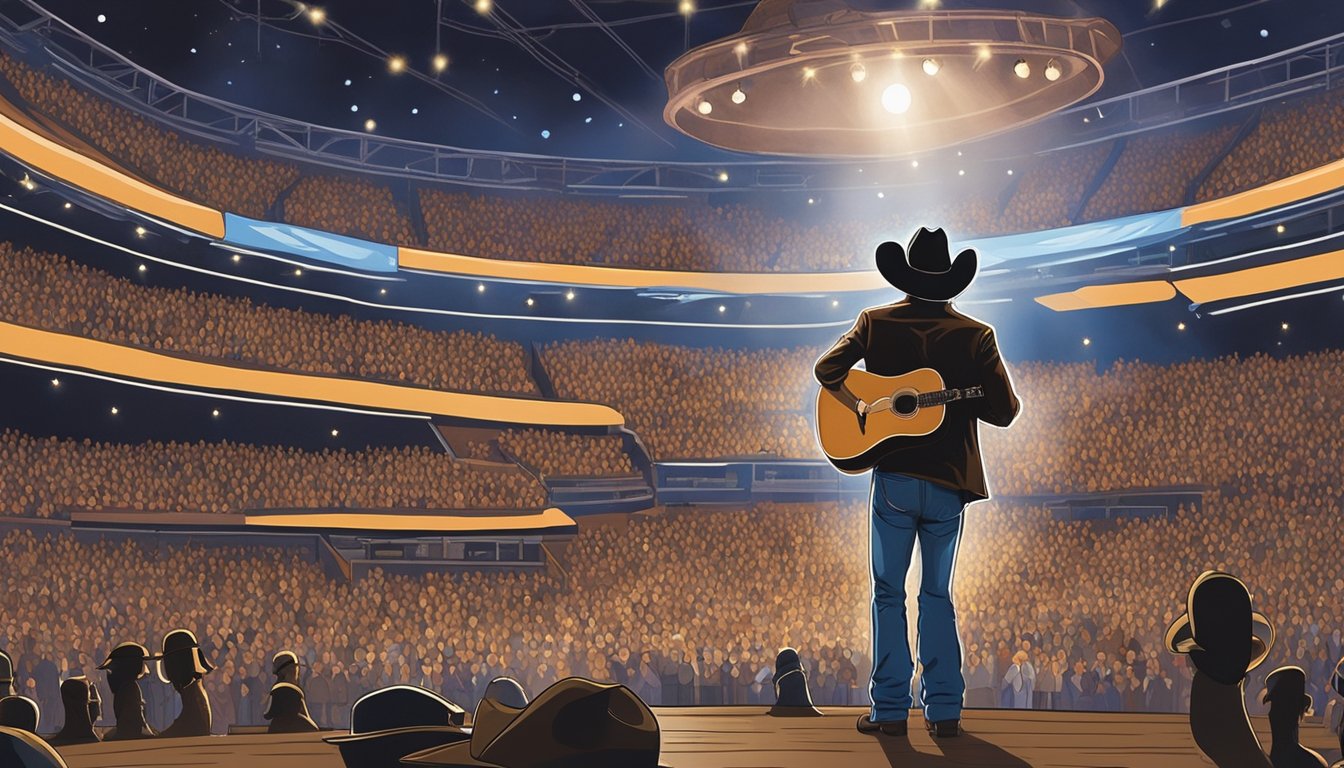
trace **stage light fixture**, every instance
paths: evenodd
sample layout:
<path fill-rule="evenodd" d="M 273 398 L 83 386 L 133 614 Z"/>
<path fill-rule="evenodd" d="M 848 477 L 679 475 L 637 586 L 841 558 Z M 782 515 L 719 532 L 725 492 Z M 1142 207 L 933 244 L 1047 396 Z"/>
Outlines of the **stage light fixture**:
<path fill-rule="evenodd" d="M 977 49 L 976 57 L 978 62 L 987 61 L 991 56 L 991 51 L 989 47 L 985 45 L 981 45 Z"/>
<path fill-rule="evenodd" d="M 575 298 L 575 292 L 571 289 L 565 293 L 566 300 L 571 301 Z"/>
<path fill-rule="evenodd" d="M 399 55 L 390 56 L 387 64 L 389 72 L 393 74 L 399 74 L 405 71 L 406 67 L 406 61 L 404 57 Z"/>
<path fill-rule="evenodd" d="M 879 191 L 877 194 L 878 199 L 883 199 L 886 197 L 885 196 L 884 192 Z"/>
<path fill-rule="evenodd" d="M 720 171 L 717 175 L 718 181 L 722 183 L 726 183 L 729 179 L 729 175 L 727 171 Z"/>
<path fill-rule="evenodd" d="M 474 7 L 479 14 L 489 14 L 493 6 L 492 0 L 476 0 Z"/>
<path fill-rule="evenodd" d="M 147 231 L 143 226 L 136 226 L 135 231 L 137 237 L 143 238 Z"/>
<path fill-rule="evenodd" d="M 855 83 L 862 83 L 866 78 L 867 74 L 866 69 L 862 63 L 856 63 L 850 66 L 850 76 Z"/>
<path fill-rule="evenodd" d="M 815 203 L 815 199 L 810 197 L 809 197 L 807 201 L 808 206 L 809 205 L 813 205 Z"/>
<path fill-rule="evenodd" d="M 339 435 L 339 430 L 334 428 L 330 431 L 331 438 L 332 437 L 338 437 Z"/>
<path fill-rule="evenodd" d="M 891 114 L 903 114 L 910 109 L 912 101 L 911 91 L 904 85 L 897 82 L 888 86 L 882 93 L 881 102 L 884 109 Z"/>
<path fill-rule="evenodd" d="M 1024 59 L 1019 59 L 1015 62 L 1013 71 L 1016 76 L 1022 79 L 1025 79 L 1029 77 L 1031 73 L 1031 68 L 1028 62 Z"/>
<path fill-rule="evenodd" d="M 308 16 L 311 22 L 316 25 L 322 24 L 326 19 L 326 13 L 324 9 L 317 7 L 313 7 L 308 10 Z"/>
<path fill-rule="evenodd" d="M 526 300 L 526 304 L 530 307 L 534 305 L 535 301 L 532 297 L 528 297 Z"/>
<path fill-rule="evenodd" d="M 432 66 L 436 73 L 441 73 L 445 71 L 449 64 L 449 59 L 447 55 L 442 53 L 438 53 L 433 57 Z"/>
<path fill-rule="evenodd" d="M 726 312 L 726 306 L 724 305 L 719 305 L 718 308 L 718 313 L 722 313 Z"/>
<path fill-rule="evenodd" d="M 1179 322 L 1177 327 L 1178 331 L 1184 331 L 1186 328 L 1186 324 L 1183 322 Z"/>
<path fill-rule="evenodd" d="M 803 67 L 803 77 L 804 81 L 810 81 L 816 78 L 816 70 L 811 67 Z"/>
<path fill-rule="evenodd" d="M 1176 245 L 1169 245 L 1169 249 L 1168 247 L 1169 252 L 1170 252 L 1174 253 L 1176 249 Z"/>
<path fill-rule="evenodd" d="M 1055 59 L 1051 59 L 1047 64 L 1044 73 L 1046 79 L 1051 82 L 1059 80 L 1062 75 L 1062 71 L 1058 63 Z"/>
<path fill-rule="evenodd" d="M 708 100 L 702 99 L 697 106 L 697 111 L 702 115 L 708 115 L 712 113 L 713 109 L 713 105 Z"/>
<path fill-rule="evenodd" d="M 922 63 L 922 68 L 926 75 L 932 76 L 937 75 L 941 68 L 940 62 L 934 58 L 930 57 L 924 59 Z"/>
<path fill-rule="evenodd" d="M 377 123 L 371 117 L 365 121 L 364 125 L 364 129 L 369 132 L 375 131 Z"/>
<path fill-rule="evenodd" d="M 684 16 L 688 17 L 694 13 L 696 9 L 695 3 L 691 0 L 680 0 L 678 7 L 679 12 Z"/>
<path fill-rule="evenodd" d="M 212 417 L 217 418 L 219 418 L 221 414 L 219 410 L 217 409 L 213 409 L 212 412 Z"/>
<path fill-rule="evenodd" d="M 235 263 L 239 263 L 241 260 L 241 255 L 239 254 L 234 254 L 232 257 L 232 261 Z"/>
<path fill-rule="evenodd" d="M 141 273 L 145 273 L 147 270 L 147 266 L 144 264 L 140 264 L 138 267 L 138 271 Z"/>
<path fill-rule="evenodd" d="M 734 46 L 734 52 L 739 58 L 745 56 L 748 51 L 748 47 L 747 42 L 743 41 L 738 43 Z"/>
<path fill-rule="evenodd" d="M 111 406 L 110 411 L 111 415 L 118 415 L 119 413 L 119 408 L 116 406 Z"/>
<path fill-rule="evenodd" d="M 960 169 L 958 172 L 958 175 L 963 177 L 967 174 L 966 173 L 964 169 Z"/>
<path fill-rule="evenodd" d="M 303 274 L 301 269 L 297 267 L 294 271 L 294 276 L 299 277 Z"/>
<path fill-rule="evenodd" d="M 66 202 L 65 204 L 64 202 L 64 209 L 69 210 L 72 208 L 72 204 L 70 202 Z"/>
<path fill-rule="evenodd" d="M 747 100 L 747 95 L 739 85 L 731 95 L 731 100 L 734 104 L 741 105 Z"/>
<path fill-rule="evenodd" d="M 387 294 L 387 289 L 385 288 L 380 288 L 379 293 L 380 296 L 386 296 Z"/>
<path fill-rule="evenodd" d="M 837 299 L 833 299 L 831 303 L 832 308 L 838 307 L 840 303 Z"/>
<path fill-rule="evenodd" d="M 1286 230 L 1285 226 L 1281 224 L 1276 226 L 1276 233 L 1283 234 Z"/>
<path fill-rule="evenodd" d="M 911 163 L 911 167 L 914 168 L 918 168 L 919 164 L 918 160 L 912 160 Z"/>
<path fill-rule="evenodd" d="M 478 293 L 483 293 L 486 289 L 484 284 L 482 283 L 483 284 L 478 284 L 477 289 Z"/>
<path fill-rule="evenodd" d="M 37 185 L 32 180 L 29 176 L 25 175 L 21 183 L 24 188 L 29 191 L 35 190 Z"/>
<path fill-rule="evenodd" d="M 1014 171 L 1010 168 L 1011 169 L 1007 169 L 1007 175 L 1010 176 L 1014 175 Z"/>
<path fill-rule="evenodd" d="M 1289 330 L 1289 324 L 1288 322 L 1284 322 L 1282 323 L 1281 324 L 1281 330 L 1285 332 Z"/>

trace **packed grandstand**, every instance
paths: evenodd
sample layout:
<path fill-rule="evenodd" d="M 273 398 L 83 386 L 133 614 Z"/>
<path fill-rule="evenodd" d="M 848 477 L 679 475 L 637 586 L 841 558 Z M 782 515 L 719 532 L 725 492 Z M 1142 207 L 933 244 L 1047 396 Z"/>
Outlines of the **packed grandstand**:
<path fill-rule="evenodd" d="M 811 414 L 818 344 L 700 336 L 675 343 L 618 331 L 522 336 L 271 305 L 212 285 L 166 288 L 120 276 L 90 252 L 57 252 L 20 241 L 0 245 L 0 322 L 216 364 L 456 392 L 612 406 L 628 432 L 599 434 L 544 425 L 489 425 L 440 448 L 384 446 L 324 451 L 237 441 L 109 441 L 0 430 L 0 543 L 13 587 L 0 596 L 0 646 L 15 658 L 16 690 L 58 713 L 62 678 L 92 671 L 114 644 L 149 641 L 173 626 L 193 626 L 218 673 L 206 677 L 217 729 L 261 723 L 272 652 L 287 647 L 302 657 L 309 708 L 320 723 L 348 727 L 349 704 L 371 689 L 401 683 L 428 686 L 469 709 L 495 675 L 512 675 L 532 693 L 569 674 L 620 681 L 650 704 L 770 704 L 773 654 L 788 644 L 801 650 L 817 704 L 864 704 L 871 665 L 867 511 L 862 499 L 667 506 L 591 519 L 541 567 L 457 567 L 415 574 L 375 568 L 359 578 L 338 578 L 298 546 L 222 543 L 163 544 L 148 532 L 106 538 L 66 525 L 77 512 L 133 511 L 171 521 L 185 513 L 236 515 L 268 510 L 398 512 L 535 510 L 552 503 L 550 481 L 631 478 L 654 484 L 654 464 L 821 459 Z M 1301 665 L 1316 699 L 1344 648 L 1344 617 L 1328 598 L 1344 589 L 1344 564 L 1327 543 L 1337 538 L 1344 450 L 1344 350 L 1326 348 L 1296 353 L 1195 357 L 1184 362 L 1008 360 L 1025 409 L 1011 429 L 982 432 L 994 500 L 969 509 L 956 580 L 969 706 L 1004 705 L 1005 670 L 1024 651 L 1037 672 L 1033 708 L 1176 712 L 1188 707 L 1192 670 L 1162 647 L 1162 631 L 1181 609 L 1190 579 L 1206 567 L 1239 573 L 1280 632 L 1267 665 Z M 969 188 L 957 203 L 928 210 L 905 204 L 887 220 L 792 217 L 749 203 L 645 202 L 495 194 L 337 174 L 191 138 L 8 54 L 0 54 L 0 93 L 7 111 L 148 183 L 223 210 L 381 242 L 496 259 L 665 269 L 803 272 L 869 268 L 872 233 L 933 221 L 967 236 L 1029 232 L 1171 208 L 1240 192 L 1344 157 L 1344 92 L 1337 88 L 1244 113 L 1035 157 L 1003 186 Z M 1195 489 L 1201 501 L 1152 517 L 1070 518 L 1046 503 L 1053 497 L 1172 489 Z M 171 720 L 175 698 L 166 686 L 146 686 L 150 722 Z"/>

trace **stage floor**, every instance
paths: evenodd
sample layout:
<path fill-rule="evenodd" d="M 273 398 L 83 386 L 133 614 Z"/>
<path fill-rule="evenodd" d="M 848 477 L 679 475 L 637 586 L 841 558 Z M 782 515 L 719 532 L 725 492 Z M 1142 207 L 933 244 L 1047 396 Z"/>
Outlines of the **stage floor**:
<path fill-rule="evenodd" d="M 1195 751 L 1185 715 L 1046 712 L 1011 710 L 968 710 L 963 717 L 966 735 L 933 743 L 917 715 L 912 718 L 909 738 L 861 735 L 853 727 L 863 708 L 827 707 L 823 718 L 772 718 L 760 707 L 655 708 L 662 731 L 662 762 L 672 768 L 813 768 L 820 765 L 842 765 L 850 768 L 988 768 L 995 766 L 1045 768 L 1155 768 L 1206 768 L 1209 764 Z M 249 768 L 343 768 L 338 751 L 315 734 L 298 736 L 247 735 L 77 746 L 60 750 L 71 768 L 154 768 L 162 766 L 245 766 Z M 1338 758 L 1338 741 L 1318 724 L 1304 724 L 1303 741 L 1330 759 Z M 1260 718 L 1254 720 L 1264 748 L 1270 747 L 1267 722 Z"/>

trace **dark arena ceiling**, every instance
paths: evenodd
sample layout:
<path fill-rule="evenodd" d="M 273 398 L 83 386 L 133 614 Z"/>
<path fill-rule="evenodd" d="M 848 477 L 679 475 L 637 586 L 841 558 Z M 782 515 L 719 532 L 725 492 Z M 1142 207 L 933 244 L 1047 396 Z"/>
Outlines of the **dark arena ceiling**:
<path fill-rule="evenodd" d="M 388 4 L 355 0 L 319 0 L 305 4 L 286 0 L 139 0 L 133 3 L 90 0 L 1 0 L 0 7 L 14 9 L 33 1 L 141 66 L 185 88 L 251 108 L 327 126 L 471 148 L 560 155 L 633 159 L 720 160 L 732 155 L 683 135 L 663 121 L 668 98 L 664 69 L 689 50 L 738 33 L 757 2 L 737 0 L 394 0 Z M 1115 25 L 1124 44 L 1105 66 L 1105 81 L 1094 98 L 1112 96 L 1301 45 L 1344 29 L 1337 0 L 1022 0 L 1016 3 L 945 0 L 850 0 L 853 9 L 868 12 L 995 9 L 1073 18 L 1098 17 Z"/>

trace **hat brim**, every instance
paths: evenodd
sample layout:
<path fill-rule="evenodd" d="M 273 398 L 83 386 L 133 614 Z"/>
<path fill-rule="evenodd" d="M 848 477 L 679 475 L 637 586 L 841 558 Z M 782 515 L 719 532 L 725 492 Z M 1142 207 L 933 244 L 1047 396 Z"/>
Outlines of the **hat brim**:
<path fill-rule="evenodd" d="M 402 757 L 400 762 L 404 765 L 417 766 L 434 766 L 472 768 L 505 768 L 497 764 L 485 762 L 475 759 L 471 754 L 469 742 L 462 742 L 442 747 L 432 748 Z M 671 768 L 662 763 L 657 762 L 658 768 Z"/>
<path fill-rule="evenodd" d="M 1255 653 L 1246 668 L 1248 672 L 1261 665 L 1267 657 L 1274 643 L 1275 631 L 1272 625 L 1263 613 L 1252 611 L 1253 646 Z M 1167 630 L 1164 637 L 1164 645 L 1169 652 L 1176 654 L 1188 654 L 1192 651 L 1204 650 L 1193 638 L 1189 614 L 1184 612 Z M 1254 632 L 1256 627 L 1263 627 L 1269 639 L 1267 641 Z"/>
<path fill-rule="evenodd" d="M 887 242 L 878 247 L 876 258 L 876 265 L 880 273 L 893 287 L 914 297 L 930 301 L 949 301 L 966 290 L 974 280 L 978 267 L 978 254 L 972 249 L 963 250 L 956 256 L 947 272 L 938 273 L 919 271 L 910 266 L 904 247 L 895 242 Z"/>
<path fill-rule="evenodd" d="M 415 734 L 440 734 L 444 737 L 458 737 L 453 740 L 465 743 L 470 737 L 471 729 L 457 726 L 448 725 L 446 726 L 415 726 L 369 732 L 365 733 L 324 737 L 323 741 L 332 744 L 346 744 L 376 741 L 380 739 L 389 740 L 397 737 Z"/>

